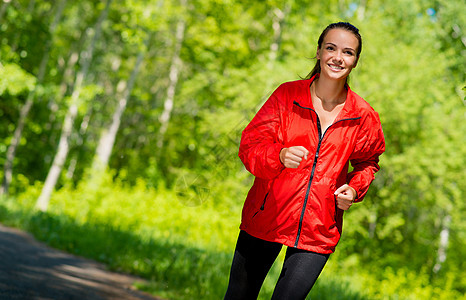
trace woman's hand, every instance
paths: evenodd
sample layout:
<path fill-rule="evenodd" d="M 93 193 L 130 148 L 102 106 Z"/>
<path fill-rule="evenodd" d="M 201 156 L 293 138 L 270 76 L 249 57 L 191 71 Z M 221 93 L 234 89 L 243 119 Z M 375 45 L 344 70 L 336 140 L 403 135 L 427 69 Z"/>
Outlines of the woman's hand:
<path fill-rule="evenodd" d="M 356 190 L 347 184 L 344 184 L 335 191 L 334 193 L 336 201 L 337 207 L 343 210 L 348 210 L 351 206 L 357 195 Z"/>
<path fill-rule="evenodd" d="M 294 146 L 287 148 L 283 148 L 280 152 L 279 156 L 280 160 L 286 168 L 298 168 L 298 167 L 303 159 L 303 158 L 306 160 L 309 153 L 307 149 L 302 146 Z"/>

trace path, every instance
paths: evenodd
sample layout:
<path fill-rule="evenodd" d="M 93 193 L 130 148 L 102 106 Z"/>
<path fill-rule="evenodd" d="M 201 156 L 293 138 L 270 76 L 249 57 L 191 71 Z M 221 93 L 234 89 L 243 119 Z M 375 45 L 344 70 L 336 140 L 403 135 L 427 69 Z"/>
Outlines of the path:
<path fill-rule="evenodd" d="M 142 281 L 142 279 L 127 275 L 107 271 L 104 265 L 57 250 L 51 248 L 35 240 L 31 235 L 16 229 L 6 227 L 0 224 L 0 300 L 30 299 L 35 300 L 104 300 L 108 299 L 131 300 L 141 299 L 148 300 L 156 300 L 159 299 L 131 288 L 132 284 L 136 281 Z"/>

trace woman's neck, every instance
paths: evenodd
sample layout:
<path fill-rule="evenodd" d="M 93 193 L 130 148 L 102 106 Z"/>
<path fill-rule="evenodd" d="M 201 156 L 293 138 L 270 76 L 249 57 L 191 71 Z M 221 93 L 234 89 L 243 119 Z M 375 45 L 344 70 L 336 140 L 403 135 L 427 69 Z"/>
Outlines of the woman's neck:
<path fill-rule="evenodd" d="M 326 103 L 339 104 L 345 102 L 346 98 L 346 90 L 345 86 L 346 84 L 346 80 L 330 80 L 323 77 L 317 77 L 314 81 L 314 90 L 316 95 L 322 102 Z"/>

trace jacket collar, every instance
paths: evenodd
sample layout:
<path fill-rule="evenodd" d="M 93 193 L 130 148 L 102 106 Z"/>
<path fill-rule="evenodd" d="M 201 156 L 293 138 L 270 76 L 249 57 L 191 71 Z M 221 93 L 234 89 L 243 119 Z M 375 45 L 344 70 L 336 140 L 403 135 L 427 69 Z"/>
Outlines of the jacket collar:
<path fill-rule="evenodd" d="M 335 120 L 336 121 L 343 119 L 352 118 L 356 118 L 361 117 L 360 110 L 357 104 L 358 100 L 360 97 L 355 93 L 351 90 L 347 83 L 345 86 L 347 90 L 347 94 L 346 98 L 345 103 L 341 111 Z M 319 75 L 318 73 L 308 80 L 304 80 L 305 86 L 308 96 L 310 108 L 315 110 L 311 100 L 310 88 L 311 84 Z"/>

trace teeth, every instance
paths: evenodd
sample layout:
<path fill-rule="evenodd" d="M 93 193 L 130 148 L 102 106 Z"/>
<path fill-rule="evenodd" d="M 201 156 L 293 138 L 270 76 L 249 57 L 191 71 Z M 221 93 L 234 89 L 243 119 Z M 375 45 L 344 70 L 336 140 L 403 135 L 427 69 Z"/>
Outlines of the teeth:
<path fill-rule="evenodd" d="M 343 68 L 339 66 L 331 65 L 329 65 L 330 68 L 338 70 L 342 70 Z"/>

